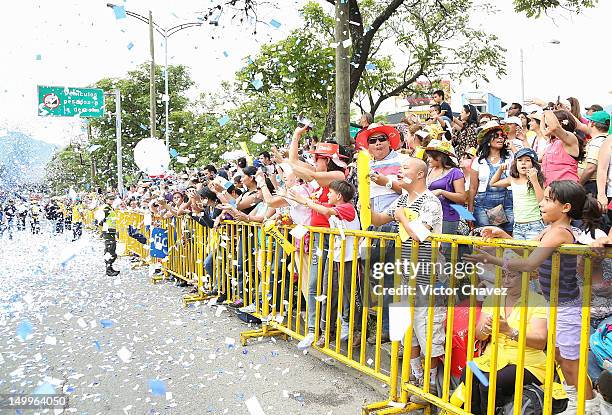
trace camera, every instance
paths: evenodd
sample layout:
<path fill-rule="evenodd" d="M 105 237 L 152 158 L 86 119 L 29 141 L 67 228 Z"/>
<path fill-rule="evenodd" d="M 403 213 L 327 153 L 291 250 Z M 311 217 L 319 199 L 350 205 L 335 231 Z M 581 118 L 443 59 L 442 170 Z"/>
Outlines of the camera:
<path fill-rule="evenodd" d="M 307 130 L 311 130 L 314 126 L 312 121 L 305 117 L 299 116 L 297 116 L 296 119 L 299 127 L 303 127 L 306 126 L 307 128 Z"/>

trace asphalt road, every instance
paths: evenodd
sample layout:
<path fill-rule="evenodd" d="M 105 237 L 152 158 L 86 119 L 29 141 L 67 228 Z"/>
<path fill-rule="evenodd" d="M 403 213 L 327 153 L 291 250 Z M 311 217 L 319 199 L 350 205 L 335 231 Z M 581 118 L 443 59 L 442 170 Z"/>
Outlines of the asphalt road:
<path fill-rule="evenodd" d="M 272 339 L 252 340 L 247 347 L 240 346 L 239 333 L 249 328 L 229 310 L 203 304 L 183 308 L 180 298 L 188 291 L 170 282 L 151 285 L 146 268 L 131 271 L 128 259 L 120 259 L 115 265 L 122 273 L 117 277 L 106 277 L 102 258 L 103 242 L 87 232 L 81 241 L 72 243 L 67 234 L 53 236 L 47 233 L 37 236 L 21 233 L 13 241 L 1 240 L 0 261 L 2 288 L 0 292 L 0 393 L 64 392 L 69 398 L 68 409 L 37 413 L 119 414 L 262 414 L 248 407 L 259 404 L 265 414 L 358 414 L 362 405 L 385 399 L 383 387 L 320 355 L 304 354 L 296 348 L 297 342 Z M 36 413 L 31 410 L 19 412 L 9 409 L 0 409 L 0 413 Z"/>

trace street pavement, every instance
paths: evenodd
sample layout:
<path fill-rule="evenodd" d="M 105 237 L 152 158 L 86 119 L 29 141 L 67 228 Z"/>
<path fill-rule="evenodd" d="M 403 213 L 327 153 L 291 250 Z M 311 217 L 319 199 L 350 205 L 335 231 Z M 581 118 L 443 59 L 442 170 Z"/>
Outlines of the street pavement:
<path fill-rule="evenodd" d="M 250 328 L 238 319 L 231 310 L 205 304 L 182 307 L 181 298 L 188 291 L 169 281 L 151 284 L 147 267 L 131 271 L 128 258 L 119 259 L 115 265 L 122 273 L 115 278 L 104 275 L 103 243 L 97 236 L 86 232 L 81 241 L 71 242 L 68 234 L 53 236 L 48 233 L 36 236 L 21 231 L 10 243 L 6 235 L 0 243 L 0 263 L 2 287 L 0 291 L 0 393 L 65 393 L 70 399 L 66 410 L 42 411 L 0 409 L 0 413 L 157 414 L 358 414 L 364 404 L 386 399 L 383 386 L 314 352 L 304 354 L 296 348 L 297 342 L 271 338 L 251 340 L 246 348 L 240 345 L 239 333 Z"/>

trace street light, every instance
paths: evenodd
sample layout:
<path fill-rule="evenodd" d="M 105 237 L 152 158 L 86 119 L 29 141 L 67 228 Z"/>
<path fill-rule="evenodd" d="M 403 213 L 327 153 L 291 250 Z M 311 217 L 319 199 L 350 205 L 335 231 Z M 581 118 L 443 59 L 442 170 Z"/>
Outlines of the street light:
<path fill-rule="evenodd" d="M 524 75 L 524 51 L 522 47 L 520 50 L 521 76 L 521 102 L 524 106 L 525 100 L 525 96 Z M 544 43 L 557 45 L 561 43 L 559 40 L 553 39 Z"/>
<path fill-rule="evenodd" d="M 131 11 L 125 10 L 126 15 L 133 17 L 149 25 L 150 29 L 151 70 L 150 80 L 151 86 L 151 103 L 152 107 L 151 112 L 152 119 L 151 136 L 154 137 L 155 125 L 155 94 L 154 73 L 153 28 L 164 38 L 165 54 L 165 67 L 164 72 L 165 92 L 163 100 L 165 103 L 165 141 L 167 149 L 169 150 L 169 107 L 168 74 L 168 38 L 179 31 L 192 27 L 202 26 L 203 22 L 193 22 L 180 24 L 167 29 L 161 27 L 153 21 L 151 12 L 149 10 L 149 19 L 137 13 Z M 107 7 L 112 8 L 117 6 L 107 2 Z"/>

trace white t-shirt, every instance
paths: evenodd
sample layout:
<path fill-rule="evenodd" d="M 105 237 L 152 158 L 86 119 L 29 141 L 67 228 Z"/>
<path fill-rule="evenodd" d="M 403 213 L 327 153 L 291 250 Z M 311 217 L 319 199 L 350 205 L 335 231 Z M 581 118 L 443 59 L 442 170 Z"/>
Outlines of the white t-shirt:
<path fill-rule="evenodd" d="M 471 167 L 473 170 L 478 172 L 478 193 L 485 192 L 487 188 L 489 181 L 490 169 L 486 159 L 479 160 L 477 156 L 473 161 Z M 494 164 L 492 163 L 493 167 L 498 167 L 502 165 L 511 161 L 512 157 L 508 158 L 510 159 L 501 160 Z"/>

